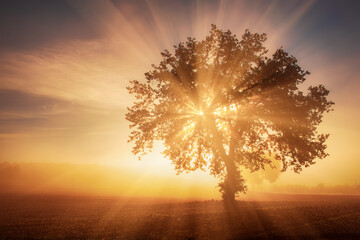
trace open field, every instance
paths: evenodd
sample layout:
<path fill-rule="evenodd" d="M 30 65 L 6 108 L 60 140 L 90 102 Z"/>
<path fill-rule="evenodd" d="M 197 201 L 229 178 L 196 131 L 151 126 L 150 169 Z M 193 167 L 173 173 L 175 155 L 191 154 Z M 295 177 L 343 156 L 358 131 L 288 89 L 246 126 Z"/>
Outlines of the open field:
<path fill-rule="evenodd" d="M 78 197 L 5 195 L 0 197 L 0 239 L 360 239 L 360 196 L 334 196 L 322 197 L 300 196 L 289 198 L 285 201 L 246 201 L 238 202 L 233 211 L 229 213 L 221 201 L 209 201 L 189 202 L 129 199 L 119 198 Z"/>

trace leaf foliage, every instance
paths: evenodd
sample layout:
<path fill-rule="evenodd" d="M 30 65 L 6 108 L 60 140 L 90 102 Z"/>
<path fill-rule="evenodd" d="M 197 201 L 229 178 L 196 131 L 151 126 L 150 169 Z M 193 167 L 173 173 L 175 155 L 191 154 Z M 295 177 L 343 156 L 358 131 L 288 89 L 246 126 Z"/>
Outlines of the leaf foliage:
<path fill-rule="evenodd" d="M 128 88 L 129 92 L 135 96 L 136 100 L 128 110 L 126 117 L 132 130 L 129 141 L 134 143 L 133 153 L 141 156 L 153 148 L 154 141 L 161 141 L 165 147 L 163 154 L 172 161 L 178 173 L 200 169 L 208 169 L 212 175 L 225 179 L 229 172 L 234 170 L 237 183 L 236 192 L 245 191 L 244 181 L 239 174 L 239 168 L 244 167 L 252 171 L 263 169 L 267 165 L 271 165 L 271 157 L 281 161 L 283 171 L 290 167 L 294 172 L 300 172 L 303 168 L 314 164 L 316 159 L 321 159 L 327 156 L 325 142 L 329 135 L 318 133 L 317 128 L 324 114 L 332 110 L 333 103 L 327 99 L 329 92 L 323 85 L 309 87 L 307 92 L 300 91 L 299 87 L 305 80 L 309 72 L 303 70 L 297 63 L 297 59 L 280 48 L 271 57 L 267 56 L 267 50 L 264 46 L 266 34 L 251 33 L 247 29 L 240 39 L 228 31 L 221 31 L 213 24 L 210 33 L 202 42 L 190 37 L 186 42 L 175 45 L 173 54 L 166 50 L 161 53 L 162 61 L 157 65 L 152 65 L 152 70 L 145 74 L 146 81 L 133 80 Z"/>

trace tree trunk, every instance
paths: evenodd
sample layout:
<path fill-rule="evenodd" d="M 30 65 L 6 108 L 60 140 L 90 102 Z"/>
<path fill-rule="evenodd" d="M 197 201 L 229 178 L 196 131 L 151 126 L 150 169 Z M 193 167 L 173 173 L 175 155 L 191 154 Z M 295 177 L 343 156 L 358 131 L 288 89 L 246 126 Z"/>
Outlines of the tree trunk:
<path fill-rule="evenodd" d="M 226 158 L 225 156 L 226 175 L 224 189 L 224 194 L 223 196 L 225 201 L 234 202 L 235 200 L 235 195 L 238 190 L 237 186 L 238 186 L 237 169 L 234 160 L 234 142 L 233 130 L 231 130 L 231 136 L 229 146 L 229 152 L 226 156 L 226 154 L 224 151 Z"/>
<path fill-rule="evenodd" d="M 234 146 L 233 131 L 231 131 L 231 137 L 229 145 L 229 153 L 227 154 L 223 146 L 223 142 L 219 140 L 223 137 L 219 133 L 217 128 L 215 124 L 211 124 L 210 129 L 214 132 L 215 138 L 219 152 L 224 161 L 226 170 L 226 175 L 223 183 L 220 184 L 223 200 L 226 202 L 231 203 L 232 206 L 235 202 L 235 195 L 241 188 L 243 184 L 242 180 L 236 167 L 234 160 Z"/>
<path fill-rule="evenodd" d="M 226 170 L 226 176 L 224 181 L 223 198 L 225 201 L 230 202 L 234 202 L 235 200 L 235 195 L 237 191 L 237 187 L 236 189 L 237 184 L 236 171 L 236 167 L 234 161 L 228 157 L 227 158 L 225 162 Z"/>

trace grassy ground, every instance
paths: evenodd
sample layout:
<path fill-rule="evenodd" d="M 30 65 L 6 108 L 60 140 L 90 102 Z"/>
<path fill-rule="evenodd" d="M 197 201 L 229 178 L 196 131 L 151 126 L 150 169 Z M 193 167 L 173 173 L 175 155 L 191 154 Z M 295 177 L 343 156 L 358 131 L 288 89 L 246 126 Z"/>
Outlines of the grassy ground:
<path fill-rule="evenodd" d="M 360 197 L 339 197 L 317 198 L 312 201 L 299 201 L 250 201 L 240 202 L 230 211 L 219 201 L 187 202 L 175 202 L 169 203 L 157 201 L 110 198 L 35 196 L 16 196 L 0 196 L 0 239 L 360 239 Z"/>

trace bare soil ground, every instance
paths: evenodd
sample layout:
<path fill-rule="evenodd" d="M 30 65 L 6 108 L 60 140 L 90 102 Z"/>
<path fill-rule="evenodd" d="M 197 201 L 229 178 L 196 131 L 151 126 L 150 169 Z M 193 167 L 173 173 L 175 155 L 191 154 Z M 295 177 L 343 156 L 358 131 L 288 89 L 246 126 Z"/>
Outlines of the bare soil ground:
<path fill-rule="evenodd" d="M 221 201 L 178 202 L 132 199 L 84 197 L 0 195 L 0 239 L 360 239 L 360 196 L 315 197 L 307 196 L 307 201 L 302 201 L 299 195 L 298 200 L 276 201 L 240 201 L 230 209 L 226 208 Z"/>

